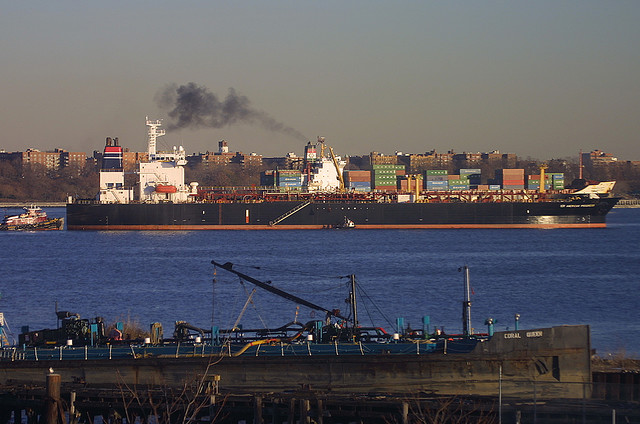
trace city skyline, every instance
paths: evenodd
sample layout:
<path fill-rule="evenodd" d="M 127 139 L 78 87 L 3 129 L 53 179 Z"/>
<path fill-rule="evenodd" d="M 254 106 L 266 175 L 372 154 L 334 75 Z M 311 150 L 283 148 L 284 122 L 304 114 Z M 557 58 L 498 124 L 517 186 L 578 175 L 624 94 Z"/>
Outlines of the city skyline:
<path fill-rule="evenodd" d="M 168 134 L 159 141 L 159 149 L 182 144 L 188 152 L 217 151 L 217 141 L 227 139 L 236 151 L 260 153 L 268 157 L 301 150 L 306 142 L 322 135 L 339 155 L 356 155 L 373 151 L 419 153 L 430 151 L 483 152 L 495 150 L 538 159 L 577 157 L 579 151 L 602 149 L 627 160 L 640 160 L 638 133 L 640 54 L 639 3 L 581 1 L 520 3 L 362 2 L 326 2 L 314 4 L 280 1 L 261 3 L 155 2 L 152 7 L 139 3 L 80 4 L 64 2 L 7 3 L 2 15 L 3 95 L 0 117 L 3 132 L 0 147 L 8 151 L 23 151 L 29 148 L 92 152 L 101 149 L 105 137 L 119 137 L 122 145 L 134 151 L 146 150 L 145 116 L 163 120 Z M 180 87 L 194 87 L 204 93 L 202 107 L 223 110 L 222 116 L 208 113 L 191 121 L 178 111 Z"/>

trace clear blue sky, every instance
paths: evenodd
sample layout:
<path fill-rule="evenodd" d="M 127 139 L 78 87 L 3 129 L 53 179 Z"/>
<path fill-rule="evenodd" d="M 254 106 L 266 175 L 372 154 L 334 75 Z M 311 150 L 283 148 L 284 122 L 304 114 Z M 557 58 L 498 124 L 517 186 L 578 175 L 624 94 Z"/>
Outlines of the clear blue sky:
<path fill-rule="evenodd" d="M 135 151 L 145 150 L 145 116 L 170 122 L 169 109 L 158 106 L 156 94 L 168 85 L 194 83 L 224 100 L 230 87 L 250 101 L 249 109 L 313 140 L 321 134 L 338 154 L 440 151 L 472 152 L 498 150 L 541 159 L 576 156 L 579 150 L 604 149 L 625 160 L 640 160 L 640 1 L 355 1 L 129 1 L 90 2 L 50 1 L 3 2 L 0 12 L 0 44 L 2 95 L 0 99 L 0 147 L 9 151 L 60 147 L 73 151 L 102 150 L 105 136 L 119 137 L 123 145 Z M 217 149 L 217 140 L 227 139 L 231 150 L 276 155 L 292 151 L 301 154 L 305 140 L 265 128 L 263 119 L 214 128 L 173 130 L 161 139 L 159 148 L 182 144 L 189 153 Z"/>

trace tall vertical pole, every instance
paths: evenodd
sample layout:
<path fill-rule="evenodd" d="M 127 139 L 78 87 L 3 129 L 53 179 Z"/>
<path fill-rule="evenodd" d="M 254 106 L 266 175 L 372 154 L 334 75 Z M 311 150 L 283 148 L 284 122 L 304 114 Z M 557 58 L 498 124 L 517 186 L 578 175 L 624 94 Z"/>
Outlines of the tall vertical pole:
<path fill-rule="evenodd" d="M 499 370 L 499 411 L 498 424 L 502 424 L 502 366 L 500 363 Z"/>
<path fill-rule="evenodd" d="M 579 155 L 579 179 L 583 179 L 583 156 L 582 150 L 580 150 Z"/>
<path fill-rule="evenodd" d="M 471 320 L 470 311 L 471 309 L 470 288 L 469 269 L 466 265 L 461 269 L 464 273 L 464 294 L 463 309 L 462 313 L 463 317 L 463 335 L 467 336 L 471 335 Z"/>
<path fill-rule="evenodd" d="M 353 322 L 354 331 L 358 327 L 359 323 L 358 319 L 357 306 L 356 291 L 355 274 L 350 274 L 351 292 L 350 297 L 351 303 Z"/>

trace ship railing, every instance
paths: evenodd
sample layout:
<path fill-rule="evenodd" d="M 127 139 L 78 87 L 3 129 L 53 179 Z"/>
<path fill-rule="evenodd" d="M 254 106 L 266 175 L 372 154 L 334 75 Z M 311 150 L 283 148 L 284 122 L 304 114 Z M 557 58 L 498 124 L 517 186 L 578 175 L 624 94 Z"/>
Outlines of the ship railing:
<path fill-rule="evenodd" d="M 180 358 L 214 356 L 311 356 L 318 355 L 329 356 L 378 355 L 382 354 L 415 355 L 438 353 L 454 353 L 449 346 L 429 340 L 413 340 L 396 343 L 392 342 L 349 342 L 315 343 L 308 341 L 301 341 L 296 343 L 276 342 L 265 344 L 257 344 L 247 347 L 247 344 L 237 343 L 216 344 L 198 343 L 167 345 L 118 345 L 96 346 L 75 346 L 3 348 L 0 355 L 0 361 L 45 361 L 139 359 L 154 357 L 165 357 Z"/>

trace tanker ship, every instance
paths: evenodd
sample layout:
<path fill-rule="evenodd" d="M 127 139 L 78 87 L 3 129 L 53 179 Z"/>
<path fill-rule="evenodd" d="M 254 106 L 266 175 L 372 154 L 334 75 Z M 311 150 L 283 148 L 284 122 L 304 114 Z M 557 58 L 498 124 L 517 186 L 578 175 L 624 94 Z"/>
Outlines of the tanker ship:
<path fill-rule="evenodd" d="M 122 151 L 117 139 L 107 138 L 100 175 L 100 190 L 95 199 L 72 199 L 66 206 L 68 230 L 253 230 L 350 228 L 361 229 L 517 228 L 601 228 L 606 226 L 606 216 L 619 199 L 610 195 L 615 181 L 588 185 L 580 190 L 528 190 L 520 189 L 478 190 L 438 190 L 420 187 L 416 177 L 414 190 L 372 191 L 345 191 L 342 173 L 345 163 L 331 153 L 330 157 L 321 156 L 307 174 L 300 188 L 286 190 L 281 187 L 243 188 L 238 187 L 211 189 L 200 188 L 196 182 L 185 184 L 184 167 L 187 163 L 184 149 L 180 147 L 164 153 L 155 151 L 157 138 L 165 134 L 160 122 L 147 119 L 148 133 L 148 161 L 139 163 L 137 172 L 138 180 L 135 187 L 125 187 Z M 541 172 L 541 184 L 544 188 L 544 172 Z"/>

